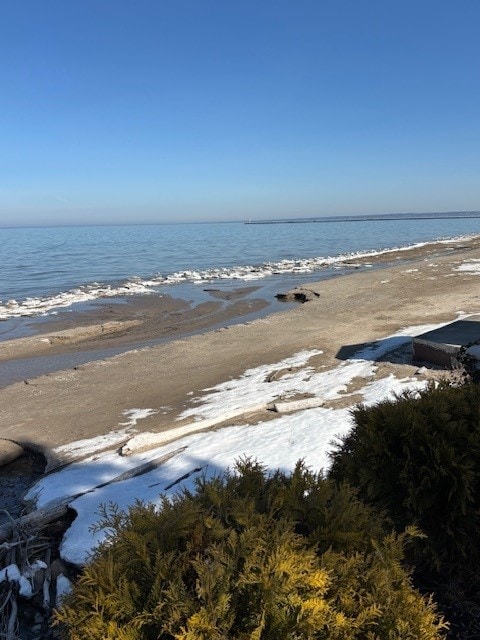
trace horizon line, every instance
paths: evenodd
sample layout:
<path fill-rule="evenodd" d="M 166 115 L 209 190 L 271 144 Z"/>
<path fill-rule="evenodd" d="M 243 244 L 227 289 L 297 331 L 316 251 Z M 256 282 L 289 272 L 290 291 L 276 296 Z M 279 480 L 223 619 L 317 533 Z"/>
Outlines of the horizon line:
<path fill-rule="evenodd" d="M 318 216 L 275 218 L 262 218 L 254 219 L 250 216 L 245 219 L 223 220 L 200 220 L 157 222 L 106 222 L 92 223 L 34 224 L 0 225 L 0 229 L 4 230 L 11 229 L 70 228 L 103 227 L 153 226 L 166 225 L 199 224 L 282 224 L 320 223 L 333 222 L 377 221 L 381 219 L 399 220 L 413 219 L 422 219 L 452 218 L 475 218 L 480 217 L 480 210 L 450 210 L 446 211 L 396 212 L 392 213 L 322 215 Z"/>

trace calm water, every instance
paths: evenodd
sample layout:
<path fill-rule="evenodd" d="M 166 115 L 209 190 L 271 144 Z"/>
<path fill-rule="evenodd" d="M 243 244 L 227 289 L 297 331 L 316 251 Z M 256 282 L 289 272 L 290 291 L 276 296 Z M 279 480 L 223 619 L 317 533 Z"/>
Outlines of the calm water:
<path fill-rule="evenodd" d="M 417 217 L 413 219 L 358 219 L 354 221 L 334 220 L 321 223 L 293 224 L 259 224 L 225 223 L 134 226 L 32 228 L 0 229 L 0 318 L 37 314 L 75 302 L 117 293 L 143 292 L 152 288 L 159 291 L 170 283 L 205 281 L 217 278 L 229 278 L 250 280 L 266 277 L 271 273 L 320 271 L 331 263 L 326 258 L 402 246 L 442 238 L 480 233 L 480 214 L 475 218 L 467 217 L 447 218 L 441 215 L 432 219 Z"/>

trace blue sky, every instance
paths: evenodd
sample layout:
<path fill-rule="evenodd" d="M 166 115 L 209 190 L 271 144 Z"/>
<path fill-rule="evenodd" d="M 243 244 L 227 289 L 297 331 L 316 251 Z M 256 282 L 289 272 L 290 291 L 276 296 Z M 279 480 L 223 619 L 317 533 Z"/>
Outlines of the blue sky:
<path fill-rule="evenodd" d="M 480 5 L 479 1 L 384 0 L 216 0 L 5 0 L 0 8 L 0 225 L 150 222 L 265 218 L 415 211 L 480 210 Z"/>

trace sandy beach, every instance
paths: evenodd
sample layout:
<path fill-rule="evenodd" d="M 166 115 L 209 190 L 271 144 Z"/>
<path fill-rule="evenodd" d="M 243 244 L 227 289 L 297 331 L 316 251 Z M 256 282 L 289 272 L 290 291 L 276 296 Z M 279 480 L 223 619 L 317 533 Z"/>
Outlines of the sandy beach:
<path fill-rule="evenodd" d="M 71 369 L 27 379 L 0 390 L 0 436 L 37 447 L 47 452 L 53 465 L 63 462 L 62 455 L 53 450 L 69 443 L 110 433 L 129 425 L 126 415 L 133 410 L 150 409 L 151 413 L 138 422 L 131 421 L 132 431 L 162 432 L 186 423 L 178 417 L 209 388 L 242 375 L 247 369 L 277 362 L 303 350 L 321 350 L 322 354 L 311 358 L 309 365 L 320 371 L 335 367 L 343 359 L 350 357 L 364 345 L 383 338 L 405 327 L 451 321 L 460 313 L 480 313 L 479 275 L 474 270 L 480 259 L 480 238 L 463 241 L 437 243 L 407 251 L 394 252 L 358 262 L 372 264 L 371 268 L 361 271 L 353 266 L 350 274 L 305 286 L 315 294 L 313 300 L 250 322 L 216 329 L 177 339 L 152 347 L 132 350 L 114 357 L 96 361 Z M 246 308 L 261 308 L 265 301 L 244 297 L 253 293 L 244 284 L 228 293 L 216 291 L 208 308 L 192 310 L 187 303 L 173 299 L 159 311 L 158 302 L 152 297 L 139 298 L 110 312 L 107 306 L 103 308 L 101 317 L 80 315 L 72 321 L 59 318 L 43 324 L 43 333 L 0 343 L 0 358 L 3 367 L 18 359 L 73 350 L 98 348 L 152 337 L 157 332 L 168 335 L 173 313 L 183 313 L 182 327 L 176 326 L 174 331 L 193 326 L 199 330 L 237 316 Z M 385 357 L 375 376 L 381 377 L 393 372 L 395 376 L 411 375 L 419 365 L 407 361 L 401 363 Z M 216 307 L 221 297 L 230 297 L 230 305 L 221 311 Z M 248 415 L 249 420 L 269 419 L 267 415 Z"/>

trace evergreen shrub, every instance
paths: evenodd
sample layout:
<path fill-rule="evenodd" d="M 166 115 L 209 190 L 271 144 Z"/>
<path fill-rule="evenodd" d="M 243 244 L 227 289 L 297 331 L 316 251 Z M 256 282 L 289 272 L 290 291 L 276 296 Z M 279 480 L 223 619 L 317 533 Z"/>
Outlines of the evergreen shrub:
<path fill-rule="evenodd" d="M 385 510 L 398 531 L 415 523 L 426 536 L 413 544 L 416 584 L 435 593 L 435 597 L 450 617 L 461 617 L 463 626 L 472 612 L 470 623 L 476 627 L 475 635 L 461 637 L 480 637 L 480 385 L 470 383 L 459 386 L 446 385 L 432 386 L 418 394 L 405 394 L 396 400 L 386 401 L 369 408 L 361 406 L 354 410 L 354 427 L 332 454 L 330 478 L 348 482 L 358 489 L 361 498 L 376 507 Z"/>
<path fill-rule="evenodd" d="M 139 503 L 126 514 L 110 506 L 99 525 L 111 531 L 108 541 L 100 546 L 56 618 L 69 640 L 292 640 L 329 639 L 390 640 L 401 639 L 432 640 L 442 637 L 444 626 L 430 601 L 417 594 L 402 566 L 403 547 L 414 530 L 397 535 L 383 533 L 383 519 L 359 501 L 353 490 L 309 472 L 300 462 L 292 475 L 277 472 L 269 477 L 258 463 L 247 460 L 238 463 L 235 470 L 211 480 L 199 479 L 194 491 L 183 490 L 171 500 L 163 499 L 159 509 Z"/>
<path fill-rule="evenodd" d="M 421 552 L 417 559 L 438 567 L 449 565 L 465 566 L 476 571 L 480 570 L 480 548 L 478 535 L 480 522 L 480 385 L 469 384 L 458 387 L 443 384 L 437 387 L 431 386 L 417 395 L 407 393 L 395 400 L 382 402 L 374 407 L 361 406 L 354 410 L 354 427 L 332 454 L 331 478 L 348 482 L 358 489 L 361 498 L 387 511 L 399 531 L 414 522 L 428 536 L 417 544 Z"/>

